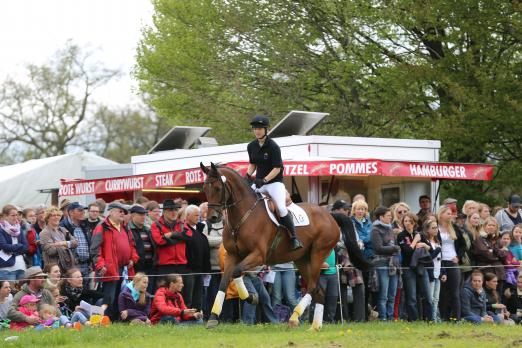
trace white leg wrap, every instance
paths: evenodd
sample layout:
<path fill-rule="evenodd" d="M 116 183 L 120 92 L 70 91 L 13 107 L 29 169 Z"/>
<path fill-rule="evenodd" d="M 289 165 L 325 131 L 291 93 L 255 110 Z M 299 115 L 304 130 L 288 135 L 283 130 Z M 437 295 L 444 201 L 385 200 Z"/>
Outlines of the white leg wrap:
<path fill-rule="evenodd" d="M 298 319 L 303 313 L 310 304 L 312 300 L 312 299 L 311 295 L 307 293 L 300 301 L 299 303 L 294 309 L 293 313 L 291 317 L 291 320 L 298 320 Z"/>
<path fill-rule="evenodd" d="M 247 290 L 242 277 L 240 277 L 234 279 L 234 282 L 238 291 L 238 292 L 240 299 L 244 300 L 248 298 L 249 294 Z"/>
<path fill-rule="evenodd" d="M 225 293 L 222 291 L 218 291 L 212 308 L 211 313 L 215 314 L 218 316 L 219 316 L 222 310 L 224 301 L 225 299 Z"/>
<path fill-rule="evenodd" d="M 324 309 L 324 305 L 322 304 L 316 303 L 315 308 L 313 320 L 312 325 L 312 329 L 318 330 L 321 329 L 322 325 Z"/>

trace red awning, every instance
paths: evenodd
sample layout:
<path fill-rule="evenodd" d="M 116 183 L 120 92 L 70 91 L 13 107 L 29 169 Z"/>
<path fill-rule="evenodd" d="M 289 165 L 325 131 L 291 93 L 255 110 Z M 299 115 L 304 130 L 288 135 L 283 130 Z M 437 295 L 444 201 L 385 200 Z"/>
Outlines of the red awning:
<path fill-rule="evenodd" d="M 364 159 L 360 160 L 309 160 L 297 161 L 291 160 L 285 161 L 284 176 L 381 176 L 460 180 L 492 180 L 494 166 L 487 164 L 475 164 L 387 161 L 371 159 Z M 113 178 L 90 180 L 61 180 L 59 194 L 61 196 L 68 196 L 133 191 L 179 186 L 202 183 L 206 177 L 200 168 L 195 168 L 175 171 Z M 231 162 L 226 165 L 238 171 L 243 175 L 248 167 L 248 162 Z"/>

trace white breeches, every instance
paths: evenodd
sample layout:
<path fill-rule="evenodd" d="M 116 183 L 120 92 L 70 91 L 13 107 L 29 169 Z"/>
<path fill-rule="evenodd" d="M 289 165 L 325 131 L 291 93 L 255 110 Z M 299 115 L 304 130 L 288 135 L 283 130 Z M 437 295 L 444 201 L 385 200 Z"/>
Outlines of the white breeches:
<path fill-rule="evenodd" d="M 257 192 L 264 193 L 268 193 L 275 204 L 279 214 L 281 218 L 282 217 L 286 216 L 288 213 L 286 206 L 286 189 L 283 183 L 279 182 L 273 182 L 275 183 L 265 184 L 260 188 L 256 190 L 255 184 L 251 187 Z"/>

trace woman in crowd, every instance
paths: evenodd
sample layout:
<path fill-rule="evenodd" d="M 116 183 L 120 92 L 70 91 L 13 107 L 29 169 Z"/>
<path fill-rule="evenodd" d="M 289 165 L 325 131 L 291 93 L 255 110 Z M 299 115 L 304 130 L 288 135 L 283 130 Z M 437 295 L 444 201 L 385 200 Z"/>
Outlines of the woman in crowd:
<path fill-rule="evenodd" d="M 28 250 L 28 246 L 26 238 L 21 232 L 21 227 L 18 218 L 17 208 L 12 205 L 5 205 L 2 210 L 3 219 L 0 220 L 0 252 L 3 257 L 0 257 L 0 280 L 16 280 L 22 278 L 26 269 L 26 264 L 23 256 Z"/>
<path fill-rule="evenodd" d="M 427 243 L 421 241 L 421 234 L 416 232 L 417 226 L 417 218 L 415 214 L 409 212 L 403 215 L 402 222 L 404 229 L 397 237 L 397 242 L 401 249 L 401 265 L 403 269 L 402 273 L 403 287 L 405 292 L 406 306 L 406 310 L 409 322 L 418 320 L 417 295 L 417 287 L 421 291 L 426 301 L 424 310 L 428 315 L 428 320 L 432 320 L 432 299 L 429 293 L 430 286 L 428 274 L 426 268 L 418 269 L 412 266 L 412 257 L 416 249 L 424 248 L 428 256 L 431 248 Z"/>
<path fill-rule="evenodd" d="M 25 236 L 28 243 L 28 252 L 24 256 L 26 263 L 26 267 L 37 266 L 42 266 L 41 253 L 41 249 L 39 245 L 39 236 L 33 226 L 36 222 L 36 214 L 34 209 L 30 208 L 27 208 L 22 210 L 21 233 Z"/>
<path fill-rule="evenodd" d="M 473 214 L 478 213 L 479 205 L 479 203 L 475 201 L 471 200 L 466 200 L 462 208 L 462 213 L 466 215 L 467 217 Z"/>
<path fill-rule="evenodd" d="M 469 233 L 469 234 L 472 238 L 472 240 L 476 239 L 479 236 L 481 228 L 481 221 L 479 213 L 478 212 L 467 216 L 465 225 L 464 226 L 464 230 Z"/>
<path fill-rule="evenodd" d="M 397 235 L 402 231 L 404 230 L 404 226 L 402 226 L 402 221 L 404 214 L 408 213 L 410 210 L 409 206 L 405 203 L 404 202 L 400 202 L 393 205 L 390 208 L 392 215 L 393 219 L 392 226 L 393 232 Z"/>
<path fill-rule="evenodd" d="M 46 275 L 47 273 L 47 278 L 44 284 L 44 288 L 49 289 L 60 286 L 61 276 L 61 271 L 59 265 L 55 263 L 46 263 L 46 264 L 43 271 Z"/>
<path fill-rule="evenodd" d="M 202 320 L 203 314 L 195 309 L 188 309 L 185 304 L 181 292 L 184 286 L 182 277 L 177 274 L 170 274 L 165 277 L 163 281 L 163 285 L 159 287 L 155 294 L 150 315 L 151 324 L 166 323 L 179 324 L 183 325 L 196 324 L 203 324 Z"/>
<path fill-rule="evenodd" d="M 500 302 L 500 297 L 497 291 L 498 281 L 497 276 L 493 273 L 488 272 L 484 274 L 484 288 L 486 295 L 487 301 L 486 308 L 487 314 L 493 318 L 495 322 L 506 322 L 510 319 L 510 314 L 507 310 L 505 305 Z"/>
<path fill-rule="evenodd" d="M 71 322 L 79 321 L 82 324 L 87 324 L 87 322 L 90 318 L 88 313 L 84 311 L 80 308 L 80 302 L 84 301 L 92 305 L 101 303 L 100 299 L 103 299 L 103 293 L 84 287 L 83 282 L 83 278 L 80 270 L 76 268 L 71 268 L 66 272 L 65 277 L 61 284 L 60 293 L 61 295 L 66 297 L 64 303 L 72 314 L 71 317 Z M 100 306 L 105 309 L 106 305 Z"/>
<path fill-rule="evenodd" d="M 475 238 L 479 236 L 480 228 L 481 230 L 480 220 L 478 212 L 473 212 L 466 216 L 466 220 L 461 231 L 462 236 L 464 240 L 464 251 L 460 259 L 461 281 L 461 288 L 464 282 L 468 280 L 471 273 L 473 269 L 472 252 L 472 244 Z M 473 209 L 469 207 L 474 207 L 472 202 L 468 207 L 468 211 Z"/>
<path fill-rule="evenodd" d="M 513 288 L 516 287 L 516 281 L 518 273 L 518 269 L 521 263 L 517 260 L 509 249 L 512 240 L 511 238 L 511 234 L 509 231 L 505 231 L 501 236 L 499 242 L 499 248 L 504 251 L 506 255 L 505 259 L 503 259 L 503 263 L 505 267 L 505 287 L 509 287 Z"/>
<path fill-rule="evenodd" d="M 44 264 L 51 263 L 55 263 L 59 265 L 63 273 L 74 266 L 76 262 L 73 251 L 78 245 L 76 238 L 66 229 L 60 226 L 59 225 L 62 214 L 60 210 L 54 206 L 50 206 L 45 213 L 45 218 L 46 226 L 40 234 L 40 238 L 43 251 L 43 258 Z"/>
<path fill-rule="evenodd" d="M 507 255 L 506 251 L 500 249 L 497 242 L 499 237 L 498 224 L 495 218 L 490 217 L 485 220 L 483 228 L 480 233 L 480 237 L 473 242 L 475 256 L 475 260 L 478 266 L 483 266 L 483 272 L 491 272 L 497 275 L 498 281 L 498 290 L 501 294 L 504 288 L 505 272 L 503 262 Z"/>
<path fill-rule="evenodd" d="M 7 319 L 7 315 L 8 311 L 13 299 L 13 297 L 11 293 L 11 286 L 9 281 L 5 280 L 0 280 L 0 321 Z"/>
<path fill-rule="evenodd" d="M 511 243 L 509 247 L 509 249 L 513 255 L 518 261 L 522 261 L 522 225 L 518 224 L 513 227 L 510 233 L 511 235 Z"/>
<path fill-rule="evenodd" d="M 371 242 L 371 238 L 372 222 L 369 215 L 367 203 L 363 200 L 355 200 L 352 205 L 351 216 L 350 218 L 353 223 L 358 240 L 360 249 L 365 260 L 368 261 L 373 257 L 373 250 Z M 371 292 L 368 286 L 368 278 L 369 272 L 367 271 L 362 272 L 358 269 L 348 270 L 352 275 L 347 281 L 351 286 L 354 299 L 354 318 L 357 321 L 362 321 L 366 320 L 366 309 L 370 300 L 370 296 Z M 363 308 L 364 318 L 359 315 L 362 306 L 356 304 L 356 301 L 360 301 L 364 297 L 364 306 Z"/>
<path fill-rule="evenodd" d="M 440 321 L 440 318 L 438 314 L 438 309 L 440 290 L 440 283 L 446 281 L 446 275 L 442 272 L 441 265 L 441 243 L 439 237 L 437 220 L 432 219 L 427 219 L 422 228 L 422 237 L 421 241 L 426 241 L 426 243 L 430 245 L 430 255 L 433 261 L 431 265 L 428 266 L 428 273 L 430 280 L 430 291 L 432 303 L 432 317 L 434 321 Z"/>
<path fill-rule="evenodd" d="M 491 210 L 489 206 L 487 204 L 483 203 L 479 203 L 479 206 L 478 211 L 480 219 L 480 223 L 483 224 L 486 218 L 490 217 L 491 215 Z"/>
<path fill-rule="evenodd" d="M 147 292 L 148 282 L 148 277 L 143 273 L 137 272 L 132 281 L 126 284 L 123 290 L 120 292 L 118 300 L 118 305 L 120 313 L 120 317 L 122 321 L 130 322 L 132 324 L 152 324 L 148 317 L 150 310 L 151 303 L 150 296 Z"/>
<path fill-rule="evenodd" d="M 455 229 L 452 222 L 452 212 L 450 207 L 442 206 L 439 210 L 437 216 L 439 231 L 438 237 L 441 242 L 441 250 L 442 266 L 448 279 L 441 284 L 441 288 L 439 308 L 442 319 L 448 321 L 450 318 L 459 320 L 461 315 L 460 290 L 461 278 L 461 272 L 459 268 L 460 261 L 465 251 L 465 241 L 459 229 Z"/>
<path fill-rule="evenodd" d="M 158 222 L 161 216 L 161 209 L 159 203 L 155 201 L 148 201 L 150 202 L 146 203 L 145 207 L 148 212 L 147 218 L 146 221 L 146 225 L 150 228 L 153 222 Z"/>
<path fill-rule="evenodd" d="M 371 235 L 371 241 L 374 251 L 374 256 L 372 262 L 377 271 L 379 286 L 378 305 L 379 319 L 384 320 L 394 320 L 394 301 L 397 289 L 398 275 L 400 265 L 398 258 L 400 248 L 395 242 L 395 236 L 391 226 L 392 214 L 389 208 L 383 207 L 378 207 L 374 212 L 376 220 L 373 224 Z"/>
<path fill-rule="evenodd" d="M 494 323 L 494 318 L 487 314 L 486 307 L 487 300 L 485 292 L 483 288 L 483 273 L 475 269 L 470 278 L 470 282 L 467 282 L 461 292 L 462 314 L 462 318 L 467 321 L 477 324 L 486 323 Z"/>

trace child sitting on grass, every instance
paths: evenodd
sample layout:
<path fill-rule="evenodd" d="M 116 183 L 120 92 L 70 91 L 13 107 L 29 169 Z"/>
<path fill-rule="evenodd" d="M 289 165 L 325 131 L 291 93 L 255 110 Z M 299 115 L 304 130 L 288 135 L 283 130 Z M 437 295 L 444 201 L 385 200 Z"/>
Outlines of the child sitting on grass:
<path fill-rule="evenodd" d="M 28 317 L 32 317 L 40 320 L 40 318 L 37 309 L 37 303 L 40 300 L 34 295 L 25 295 L 20 299 L 19 304 L 18 311 L 24 315 Z M 11 321 L 10 328 L 16 330 L 20 330 L 30 326 L 30 324 L 26 322 L 15 322 Z"/>
<path fill-rule="evenodd" d="M 44 327 L 48 327 L 57 328 L 61 326 L 68 327 L 72 327 L 70 320 L 66 316 L 62 315 L 58 316 L 58 308 L 51 305 L 45 304 L 41 304 L 39 313 L 42 323 Z"/>

